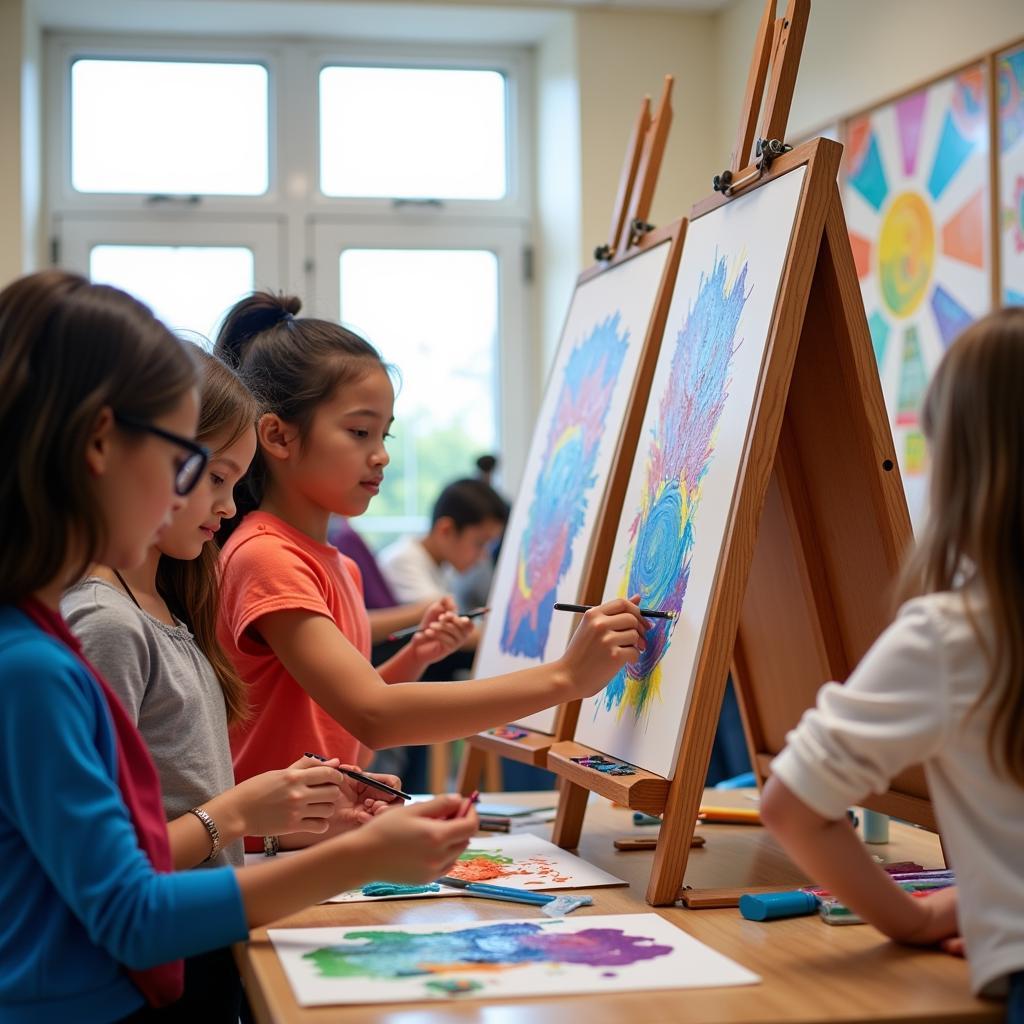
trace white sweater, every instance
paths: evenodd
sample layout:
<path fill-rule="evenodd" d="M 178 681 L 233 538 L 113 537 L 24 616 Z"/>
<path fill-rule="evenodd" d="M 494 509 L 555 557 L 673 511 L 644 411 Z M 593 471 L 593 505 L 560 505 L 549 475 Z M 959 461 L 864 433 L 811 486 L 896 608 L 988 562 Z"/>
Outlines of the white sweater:
<path fill-rule="evenodd" d="M 819 693 L 816 707 L 807 711 L 772 765 L 772 772 L 800 799 L 824 817 L 836 820 L 867 795 L 885 792 L 891 779 L 906 767 L 923 762 L 942 837 L 957 877 L 960 928 L 967 947 L 973 990 L 987 995 L 1005 992 L 1006 975 L 1024 968 L 1024 788 L 992 770 L 988 752 L 989 705 L 969 714 L 986 682 L 986 660 L 966 613 L 963 592 L 926 595 L 907 603 L 843 686 L 828 682 Z M 989 629 L 986 611 L 977 601 L 971 606 L 982 629 Z"/>

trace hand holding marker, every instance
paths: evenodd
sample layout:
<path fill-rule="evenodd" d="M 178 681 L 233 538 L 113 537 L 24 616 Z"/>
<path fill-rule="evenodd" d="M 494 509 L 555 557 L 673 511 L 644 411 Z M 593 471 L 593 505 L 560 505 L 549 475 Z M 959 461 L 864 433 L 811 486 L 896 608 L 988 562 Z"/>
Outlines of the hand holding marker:
<path fill-rule="evenodd" d="M 366 786 L 377 789 L 390 795 L 395 798 L 408 802 L 412 800 L 411 795 L 397 788 L 391 786 L 373 777 L 353 769 L 338 766 L 337 770 L 342 774 Z M 325 757 L 314 753 L 306 752 L 304 756 L 321 761 L 327 761 Z"/>

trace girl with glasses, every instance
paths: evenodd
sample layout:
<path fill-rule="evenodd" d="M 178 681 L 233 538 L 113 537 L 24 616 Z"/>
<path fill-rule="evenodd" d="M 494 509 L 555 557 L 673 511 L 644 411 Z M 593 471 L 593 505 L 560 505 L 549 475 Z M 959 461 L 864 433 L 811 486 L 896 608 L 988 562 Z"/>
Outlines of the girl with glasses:
<path fill-rule="evenodd" d="M 123 573 L 143 564 L 196 479 L 185 473 L 198 417 L 195 362 L 186 349 L 140 304 L 123 293 L 57 270 L 21 278 L 0 292 L 0 429 L 12 443 L 12 456 L 0 465 L 0 519 L 5 525 L 5 542 L 0 548 L 0 851 L 4 855 L 0 900 L 11 926 L 0 931 L 0 1016 L 6 1021 L 141 1021 L 180 998 L 183 985 L 182 959 L 245 939 L 249 929 L 382 875 L 413 883 L 432 880 L 452 865 L 476 828 L 476 816 L 441 821 L 461 806 L 457 796 L 394 810 L 296 855 L 238 872 L 229 866 L 176 873 L 157 771 L 136 726 L 99 671 L 91 664 L 59 613 L 60 595 L 97 562 Z M 217 825 L 198 819 L 193 833 L 212 851 L 219 845 Z M 176 1019 L 164 1009 L 157 1020 Z"/>
<path fill-rule="evenodd" d="M 102 672 L 141 731 L 159 773 L 175 868 L 243 863 L 242 836 L 281 836 L 281 846 L 308 845 L 300 837 L 356 827 L 387 805 L 370 791 L 334 770 L 339 763 L 300 758 L 289 767 L 256 775 L 235 787 L 227 729 L 247 717 L 244 686 L 218 644 L 215 635 L 219 588 L 215 535 L 223 519 L 236 514 L 231 492 L 255 455 L 258 403 L 230 369 L 197 347 L 189 346 L 201 372 L 198 443 L 140 422 L 117 423 L 175 444 L 187 454 L 175 482 L 176 493 L 188 495 L 140 566 L 123 570 L 98 566 L 62 599 L 61 611 L 92 664 Z M 238 1016 L 242 989 L 229 948 L 187 959 L 185 994 L 178 1011 L 193 1001 L 206 1020 L 235 1021 Z M 382 775 L 383 782 L 399 787 L 400 779 Z M 211 823 L 218 840 L 211 844 Z"/>

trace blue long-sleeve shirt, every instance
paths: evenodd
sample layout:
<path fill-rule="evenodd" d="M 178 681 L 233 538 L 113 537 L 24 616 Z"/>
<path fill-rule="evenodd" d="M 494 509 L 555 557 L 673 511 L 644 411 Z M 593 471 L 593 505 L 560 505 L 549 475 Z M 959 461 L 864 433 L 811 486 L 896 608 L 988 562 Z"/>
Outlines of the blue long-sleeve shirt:
<path fill-rule="evenodd" d="M 139 970 L 244 940 L 247 928 L 238 883 L 231 868 L 159 874 L 139 847 L 132 822 L 118 788 L 115 735 L 103 692 L 81 661 L 15 607 L 0 606 L 0 1023 L 114 1021 L 139 1009 L 145 1001 L 119 965 Z"/>

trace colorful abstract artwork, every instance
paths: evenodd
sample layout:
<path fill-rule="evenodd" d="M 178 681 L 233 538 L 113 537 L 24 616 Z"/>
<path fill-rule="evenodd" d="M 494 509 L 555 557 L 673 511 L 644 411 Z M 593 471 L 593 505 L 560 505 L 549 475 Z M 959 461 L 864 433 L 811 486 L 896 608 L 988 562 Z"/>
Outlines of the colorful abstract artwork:
<path fill-rule="evenodd" d="M 668 385 L 660 398 L 658 418 L 653 426 L 645 462 L 641 506 L 628 530 L 630 539 L 620 591 L 621 596 L 639 594 L 643 606 L 680 613 L 687 591 L 703 482 L 712 462 L 718 424 L 725 405 L 738 325 L 747 297 L 746 281 L 749 264 L 730 268 L 723 256 L 700 282 L 697 297 L 675 339 Z M 602 691 L 603 710 L 645 721 L 661 692 L 661 663 L 670 642 L 674 620 L 659 620 L 647 636 L 647 647 L 637 664 L 628 666 Z"/>
<path fill-rule="evenodd" d="M 622 880 L 545 840 L 530 833 L 510 836 L 483 836 L 475 839 L 448 873 L 452 877 L 472 882 L 486 882 L 519 889 L 539 891 L 625 885 Z M 386 897 L 369 895 L 361 890 L 354 890 L 340 894 L 328 902 L 346 903 L 375 901 L 382 898 L 464 897 L 464 890 L 442 886 L 419 892 L 397 892 Z"/>
<path fill-rule="evenodd" d="M 758 983 L 759 977 L 671 925 L 655 913 L 567 919 L 428 924 L 354 928 L 270 929 L 269 934 L 300 1005 L 387 1003 L 601 993 L 632 990 L 734 986 Z"/>
<path fill-rule="evenodd" d="M 680 736 L 688 712 L 694 672 L 705 630 L 708 604 L 714 588 L 767 341 L 805 174 L 803 166 L 693 222 L 689 227 L 638 448 L 631 473 L 610 566 L 606 596 L 640 593 L 644 605 L 676 613 L 673 619 L 657 623 L 647 636 L 648 647 L 639 661 L 622 672 L 581 711 L 575 738 L 589 747 L 669 778 L 675 770 Z"/>
<path fill-rule="evenodd" d="M 1002 301 L 1006 305 L 1024 305 L 1024 47 L 999 55 L 996 62 L 999 143 L 998 152 L 1000 222 L 999 227 Z"/>
<path fill-rule="evenodd" d="M 919 409 L 931 374 L 954 337 L 990 307 L 988 120 L 985 73 L 980 65 L 848 122 L 843 198 L 858 276 L 912 517 L 918 526 L 924 507 L 924 448 Z"/>
<path fill-rule="evenodd" d="M 551 612 L 555 601 L 577 603 L 598 518 L 605 496 L 649 326 L 663 281 L 670 243 L 664 242 L 580 284 L 574 294 L 537 419 L 523 478 L 499 557 L 489 602 L 493 611 L 479 647 L 474 674 L 483 677 L 528 667 L 562 655 L 571 633 L 573 616 Z M 548 733 L 554 730 L 555 709 L 525 718 L 524 724 Z"/>
<path fill-rule="evenodd" d="M 629 337 L 622 332 L 621 314 L 617 311 L 595 327 L 572 349 L 561 381 L 553 419 L 549 426 L 540 473 L 531 500 L 527 523 L 520 542 L 515 576 L 499 643 L 502 652 L 540 659 L 546 647 L 555 595 L 572 562 L 572 544 L 582 528 L 596 478 L 595 464 L 613 394 L 629 344 Z"/>

